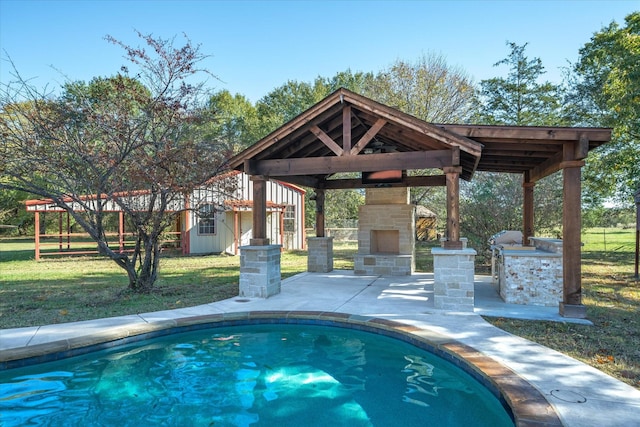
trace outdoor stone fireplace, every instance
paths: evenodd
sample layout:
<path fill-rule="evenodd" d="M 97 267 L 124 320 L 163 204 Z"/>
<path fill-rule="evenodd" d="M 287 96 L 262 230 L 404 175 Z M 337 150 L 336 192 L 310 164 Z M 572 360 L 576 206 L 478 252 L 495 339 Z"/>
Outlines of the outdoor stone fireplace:
<path fill-rule="evenodd" d="M 409 188 L 370 188 L 366 189 L 365 204 L 359 208 L 358 251 L 354 259 L 354 274 L 359 275 L 411 275 L 415 269 L 415 210 L 413 205 L 409 203 Z"/>

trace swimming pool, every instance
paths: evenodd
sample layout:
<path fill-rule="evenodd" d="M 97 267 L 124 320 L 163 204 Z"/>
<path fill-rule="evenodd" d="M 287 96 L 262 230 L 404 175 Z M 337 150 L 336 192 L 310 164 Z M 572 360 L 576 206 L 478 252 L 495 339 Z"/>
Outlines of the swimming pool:
<path fill-rule="evenodd" d="M 513 425 L 513 421 L 497 396 L 461 369 L 425 350 L 400 340 L 370 332 L 312 324 L 249 324 L 230 327 L 209 328 L 158 337 L 58 361 L 0 372 L 0 425 L 46 424 L 51 425 L 173 425 L 228 426 L 271 425 L 319 426 L 336 425 L 363 426 L 463 425 L 490 426 Z"/>

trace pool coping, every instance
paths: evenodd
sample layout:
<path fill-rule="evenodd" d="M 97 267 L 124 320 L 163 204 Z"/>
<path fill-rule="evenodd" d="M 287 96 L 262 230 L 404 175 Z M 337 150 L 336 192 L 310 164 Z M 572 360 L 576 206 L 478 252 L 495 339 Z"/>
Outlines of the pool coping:
<path fill-rule="evenodd" d="M 443 334 L 426 328 L 377 317 L 329 311 L 296 311 L 262 310 L 211 314 L 111 327 L 98 333 L 23 347 L 12 348 L 0 351 L 0 370 L 10 369 L 72 357 L 145 339 L 206 328 L 258 324 L 301 324 L 346 327 L 380 334 L 403 340 L 433 353 L 461 368 L 481 383 L 497 397 L 513 418 L 516 426 L 523 427 L 547 426 L 551 427 L 563 425 L 555 409 L 538 389 L 510 368 L 470 346 Z"/>

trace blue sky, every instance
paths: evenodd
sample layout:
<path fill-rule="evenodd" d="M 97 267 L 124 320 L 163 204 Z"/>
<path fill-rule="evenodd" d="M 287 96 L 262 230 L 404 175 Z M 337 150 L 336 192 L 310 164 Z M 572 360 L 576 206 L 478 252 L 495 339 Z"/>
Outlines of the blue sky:
<path fill-rule="evenodd" d="M 122 48 L 106 43 L 104 36 L 108 34 L 130 45 L 141 45 L 133 29 L 167 38 L 184 33 L 210 57 L 202 64 L 222 81 L 209 81 L 210 88 L 244 94 L 254 102 L 288 80 L 311 81 L 317 76 L 328 77 L 345 70 L 377 72 L 399 59 L 411 62 L 430 52 L 444 54 L 449 65 L 462 68 L 476 81 L 506 74 L 506 67 L 493 67 L 494 63 L 508 56 L 507 40 L 520 44 L 528 43 L 526 52 L 529 58 L 540 57 L 547 72 L 545 78 L 558 84 L 561 80 L 561 68 L 578 59 L 578 50 L 599 30 L 614 20 L 623 25 L 625 15 L 640 8 L 640 0 L 578 1 L 330 1 L 133 1 L 82 0 L 68 1 L 0 0 L 0 81 L 6 84 L 11 78 L 10 57 L 23 77 L 40 87 L 55 87 L 67 79 L 89 81 L 92 77 L 114 75 L 124 63 Z"/>

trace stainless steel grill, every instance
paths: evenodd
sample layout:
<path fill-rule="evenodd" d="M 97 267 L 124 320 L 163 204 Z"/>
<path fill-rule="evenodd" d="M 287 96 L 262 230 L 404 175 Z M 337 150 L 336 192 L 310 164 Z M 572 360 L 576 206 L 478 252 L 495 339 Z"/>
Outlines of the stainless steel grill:
<path fill-rule="evenodd" d="M 494 234 L 489 240 L 489 244 L 492 246 L 514 246 L 523 244 L 523 235 L 521 231 L 513 230 L 503 230 L 498 233 Z"/>
<path fill-rule="evenodd" d="M 497 281 L 496 270 L 496 263 L 503 249 L 508 246 L 522 246 L 523 242 L 523 235 L 521 231 L 513 230 L 503 230 L 491 236 L 488 242 L 492 253 L 491 274 L 493 282 Z"/>

